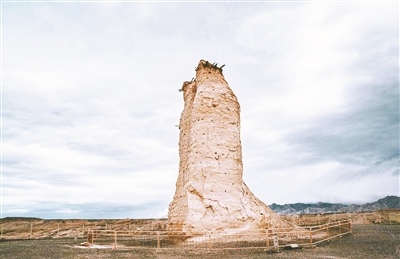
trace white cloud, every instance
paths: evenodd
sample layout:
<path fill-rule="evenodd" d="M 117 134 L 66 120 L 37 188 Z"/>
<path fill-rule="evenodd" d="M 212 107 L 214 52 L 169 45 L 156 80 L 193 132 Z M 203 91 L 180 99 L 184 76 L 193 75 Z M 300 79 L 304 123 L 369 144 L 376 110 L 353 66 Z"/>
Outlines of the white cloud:
<path fill-rule="evenodd" d="M 162 211 L 157 212 L 154 216 L 156 217 L 154 218 L 164 218 L 168 217 L 168 208 L 166 208 Z"/>
<path fill-rule="evenodd" d="M 78 206 L 90 206 L 95 211 L 106 210 L 109 216 L 134 217 L 162 216 L 173 195 L 178 171 L 178 130 L 173 126 L 177 124 L 184 103 L 178 90 L 183 82 L 195 76 L 194 68 L 201 58 L 225 65 L 224 74 L 242 106 L 242 139 L 245 171 L 244 176 L 251 189 L 265 202 L 338 201 L 364 201 L 395 192 L 393 164 L 368 165 L 364 162 L 374 156 L 378 160 L 390 155 L 387 149 L 396 126 L 381 114 L 399 114 L 391 99 L 376 89 L 392 89 L 398 82 L 398 5 L 392 3 L 111 3 L 8 3 L 3 6 L 3 203 L 3 214 L 12 216 L 21 213 L 60 215 L 65 211 L 91 217 Z M 289 190 L 282 193 L 275 183 L 283 183 Z M 382 184 L 371 190 L 370 185 L 379 178 Z M 359 145 L 368 138 L 373 146 Z M 346 197 L 341 194 L 353 190 L 359 190 Z M 342 144 L 345 140 L 354 145 L 348 148 Z M 343 156 L 348 156 L 351 163 L 345 164 Z M 381 127 L 391 129 L 384 131 L 376 131 Z M 29 211 L 23 211 L 24 206 L 29 206 Z"/>
<path fill-rule="evenodd" d="M 367 166 L 343 164 L 336 161 L 328 161 L 314 164 L 299 166 L 294 165 L 290 167 L 264 172 L 264 174 L 253 174 L 245 173 L 244 178 L 248 185 L 260 199 L 269 204 L 274 203 L 291 203 L 298 202 L 298 200 L 293 200 L 293 196 L 300 198 L 302 202 L 315 203 L 320 201 L 331 202 L 353 203 L 360 204 L 377 200 L 388 195 L 397 195 L 399 190 L 398 175 L 393 175 L 393 170 L 396 166 L 397 161 L 393 160 L 372 168 Z"/>

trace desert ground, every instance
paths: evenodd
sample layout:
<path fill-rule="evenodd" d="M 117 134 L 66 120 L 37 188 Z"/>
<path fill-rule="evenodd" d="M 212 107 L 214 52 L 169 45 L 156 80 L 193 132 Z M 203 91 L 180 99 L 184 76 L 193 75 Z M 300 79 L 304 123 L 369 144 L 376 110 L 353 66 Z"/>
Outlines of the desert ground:
<path fill-rule="evenodd" d="M 216 258 L 222 259 L 227 258 L 297 258 L 301 259 L 310 258 L 324 258 L 329 259 L 352 258 L 366 259 L 383 258 L 393 258 L 400 259 L 400 222 L 388 222 L 386 215 L 389 211 L 352 215 L 353 225 L 353 233 L 339 238 L 335 238 L 327 242 L 320 243 L 315 248 L 292 249 L 283 249 L 278 253 L 269 253 L 261 248 L 246 248 L 236 247 L 232 249 L 203 249 L 183 248 L 179 249 L 167 248 L 134 247 L 127 245 L 122 245 L 115 249 L 111 246 L 100 246 L 96 248 L 88 248 L 80 245 L 87 240 L 84 230 L 94 226 L 98 228 L 119 229 L 144 229 L 161 230 L 165 228 L 166 219 L 130 220 L 58 220 L 22 219 L 1 219 L 2 235 L 0 242 L 0 258 L 15 259 L 27 258 L 32 259 L 89 258 L 87 259 L 108 258 Z M 302 220 L 311 223 L 316 220 L 320 221 L 328 219 L 327 215 L 295 216 L 291 219 L 298 222 Z"/>

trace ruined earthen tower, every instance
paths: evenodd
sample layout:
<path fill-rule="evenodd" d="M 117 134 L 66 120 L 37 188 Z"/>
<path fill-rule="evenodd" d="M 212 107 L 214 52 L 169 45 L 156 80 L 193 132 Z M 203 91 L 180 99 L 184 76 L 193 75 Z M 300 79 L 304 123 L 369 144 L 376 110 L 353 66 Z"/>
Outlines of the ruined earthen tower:
<path fill-rule="evenodd" d="M 240 107 L 237 99 L 225 80 L 221 68 L 202 59 L 196 69 L 196 78 L 183 83 L 184 108 L 180 120 L 180 139 L 179 144 L 180 166 L 175 195 L 169 206 L 168 231 L 182 231 L 186 233 L 213 231 L 241 230 L 265 228 L 270 226 L 281 227 L 288 225 L 265 204 L 255 197 L 243 181 L 242 149 L 240 138 Z"/>

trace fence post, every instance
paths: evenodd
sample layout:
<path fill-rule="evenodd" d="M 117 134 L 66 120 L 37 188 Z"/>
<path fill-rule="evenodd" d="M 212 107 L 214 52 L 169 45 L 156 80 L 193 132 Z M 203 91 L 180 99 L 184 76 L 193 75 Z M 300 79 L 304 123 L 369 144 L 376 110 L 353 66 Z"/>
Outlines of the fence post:
<path fill-rule="evenodd" d="M 30 239 L 32 239 L 33 231 L 33 223 L 31 223 L 30 226 Z"/>
<path fill-rule="evenodd" d="M 310 246 L 312 246 L 312 228 L 311 227 L 309 228 L 310 234 L 309 232 L 310 242 Z"/>
<path fill-rule="evenodd" d="M 57 235 L 57 237 L 59 237 L 60 225 L 61 224 L 58 224 Z"/>
<path fill-rule="evenodd" d="M 84 238 L 85 227 L 83 223 L 82 230 L 82 238 Z"/>
<path fill-rule="evenodd" d="M 157 231 L 157 249 L 160 249 L 160 238 L 159 231 Z"/>
<path fill-rule="evenodd" d="M 208 249 L 210 253 L 211 251 L 211 233 L 209 232 L 208 238 L 209 236 L 208 241 Z"/>
<path fill-rule="evenodd" d="M 341 226 L 342 226 L 342 222 L 340 220 L 339 225 L 339 231 L 340 237 L 342 233 Z"/>
<path fill-rule="evenodd" d="M 349 226 L 350 232 L 352 235 L 352 226 L 351 221 L 349 221 Z"/>
<path fill-rule="evenodd" d="M 88 231 L 87 241 L 89 244 L 93 244 L 94 242 L 94 231 L 90 231 L 89 233 Z"/>
<path fill-rule="evenodd" d="M 118 248 L 117 247 L 117 232 L 118 231 L 114 230 L 114 249 Z"/>
<path fill-rule="evenodd" d="M 329 235 L 329 226 L 330 225 L 326 224 L 327 236 L 328 240 L 330 236 Z"/>
<path fill-rule="evenodd" d="M 268 250 L 269 246 L 269 229 L 267 229 L 266 232 L 266 247 Z"/>
<path fill-rule="evenodd" d="M 3 236 L 3 225 L 5 224 L 1 224 L 1 233 L 0 237 L 2 240 Z"/>

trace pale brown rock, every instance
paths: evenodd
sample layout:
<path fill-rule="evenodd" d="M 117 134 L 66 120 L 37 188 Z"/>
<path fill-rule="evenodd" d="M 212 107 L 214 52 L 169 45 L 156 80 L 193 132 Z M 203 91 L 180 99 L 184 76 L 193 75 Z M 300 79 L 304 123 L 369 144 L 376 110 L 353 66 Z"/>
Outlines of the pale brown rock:
<path fill-rule="evenodd" d="M 180 120 L 180 139 L 179 144 L 180 166 L 175 195 L 169 206 L 168 221 L 168 230 L 189 233 L 209 231 L 219 231 L 255 229 L 271 227 L 284 227 L 288 225 L 265 204 L 255 197 L 243 181 L 242 148 L 240 138 L 240 107 L 237 99 L 225 80 L 220 68 L 201 59 L 196 70 L 196 79 L 190 82 L 186 81 L 183 85 L 184 108 Z"/>

